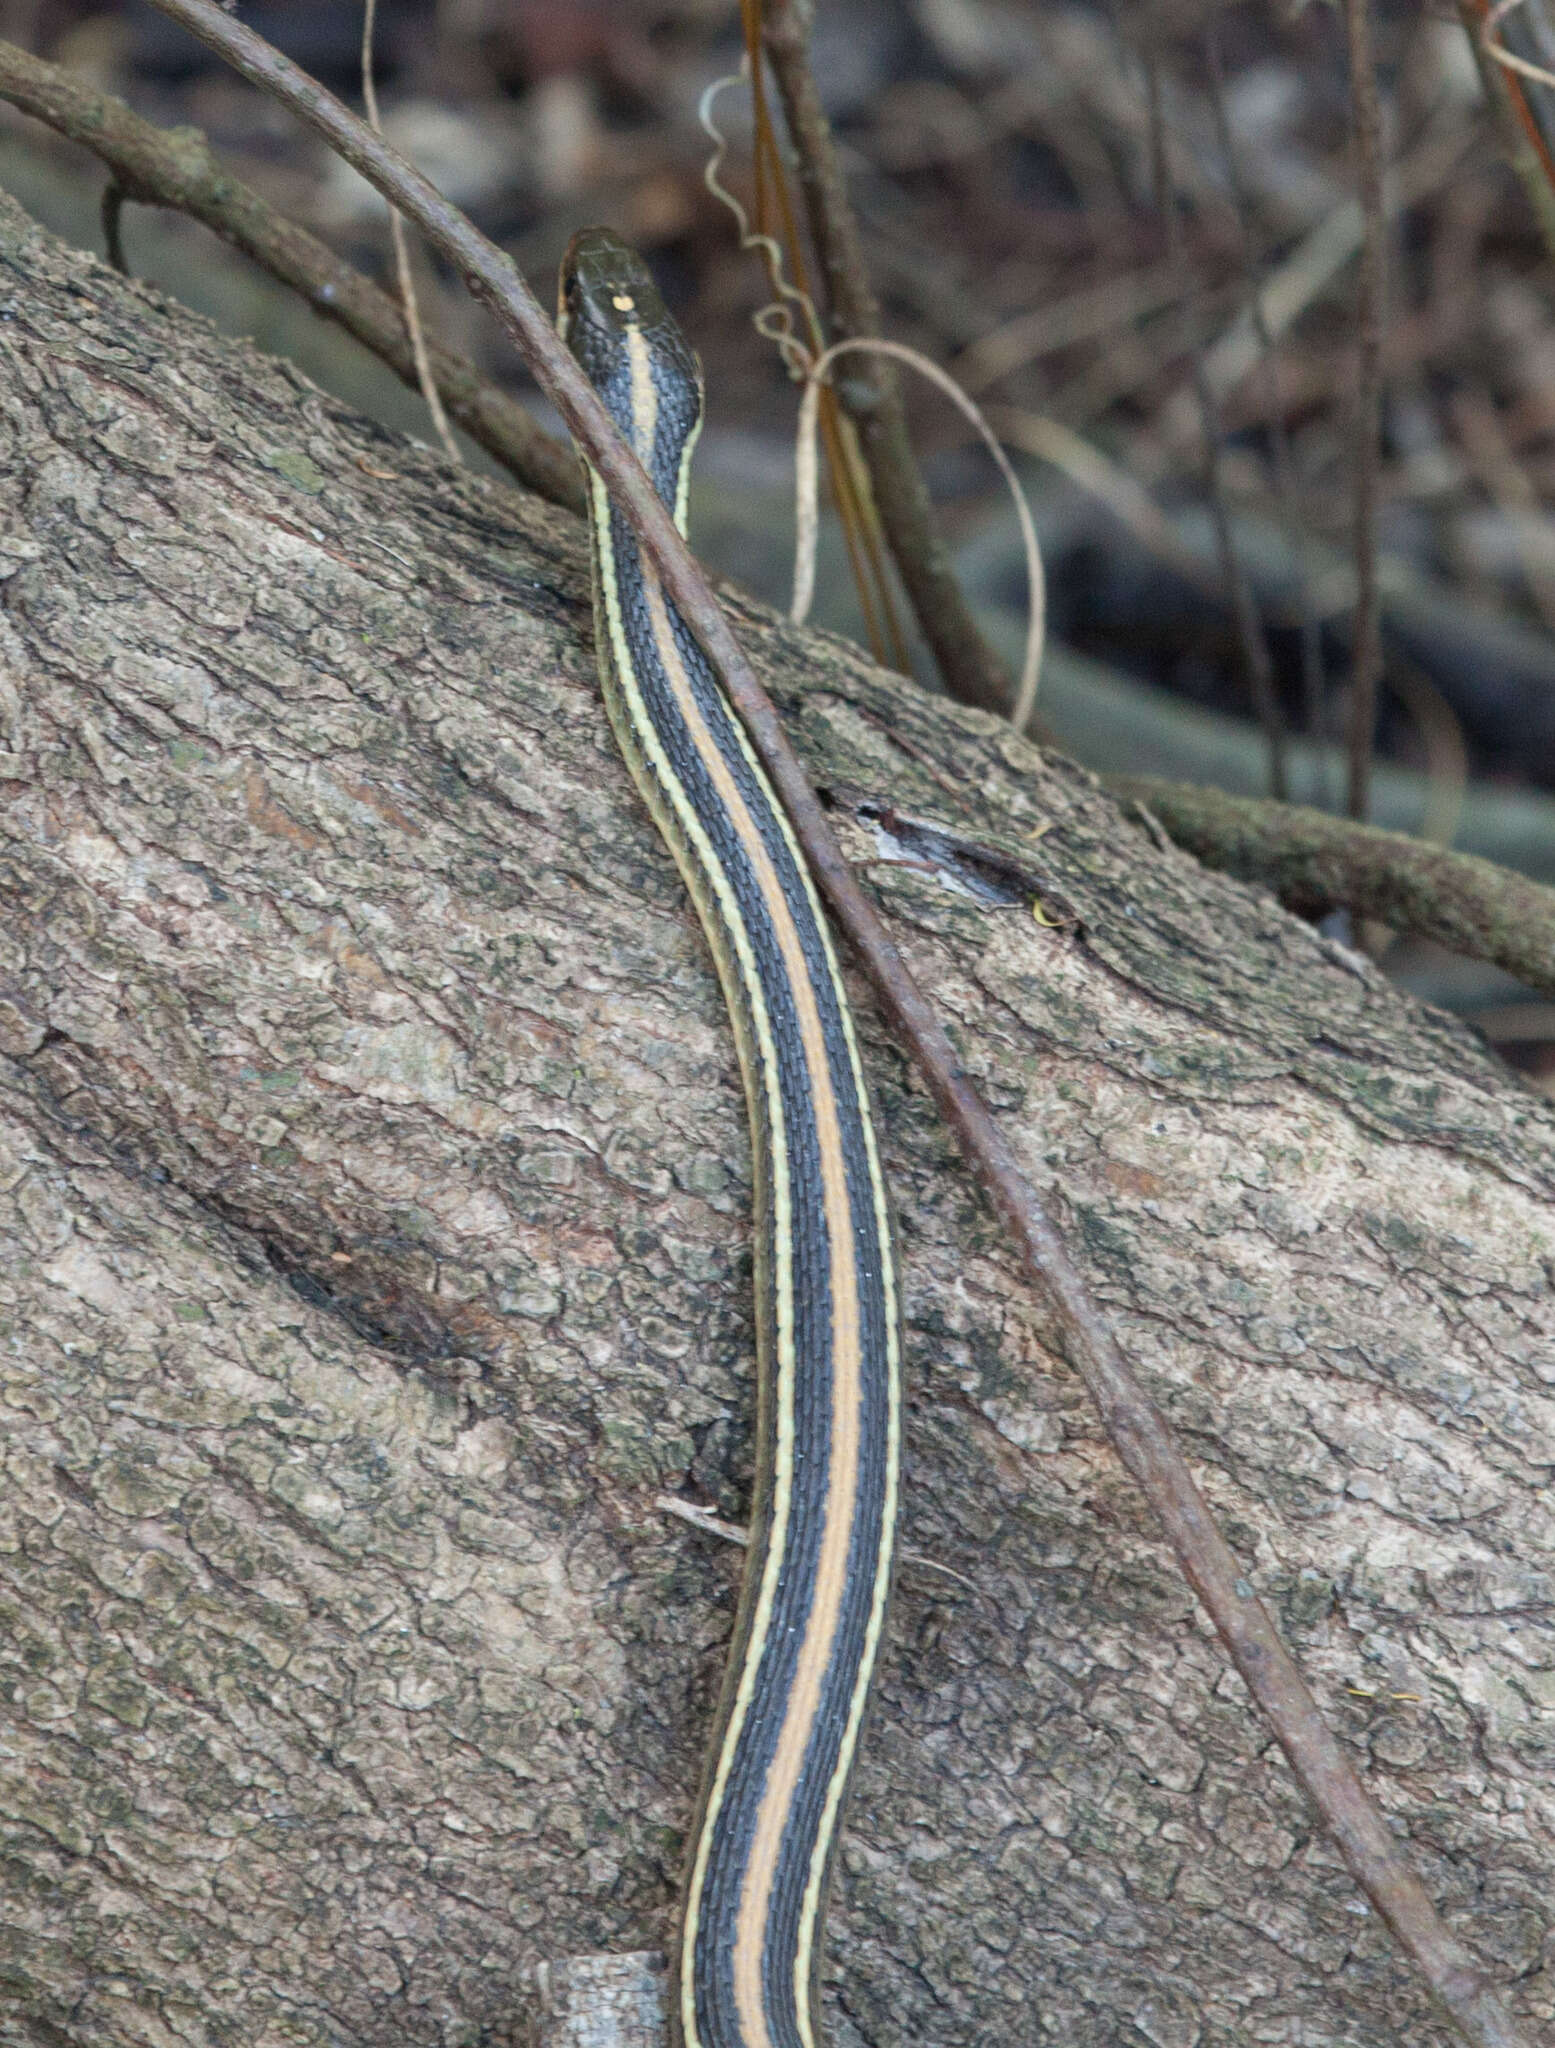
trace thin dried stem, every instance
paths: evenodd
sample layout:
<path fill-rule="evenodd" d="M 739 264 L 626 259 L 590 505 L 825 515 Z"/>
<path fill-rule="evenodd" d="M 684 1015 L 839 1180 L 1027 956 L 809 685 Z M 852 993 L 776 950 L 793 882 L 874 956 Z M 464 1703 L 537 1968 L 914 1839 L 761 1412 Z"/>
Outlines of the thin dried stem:
<path fill-rule="evenodd" d="M 1205 363 L 1200 320 L 1194 294 L 1185 291 L 1181 306 L 1181 322 L 1200 414 L 1203 471 L 1225 596 L 1233 616 L 1249 698 L 1265 737 L 1269 793 L 1282 800 L 1288 793 L 1284 725 L 1274 685 L 1272 658 L 1258 607 L 1235 546 L 1222 469 L 1222 437 L 1217 400 Z M 1141 53 L 1146 86 L 1151 184 L 1168 264 L 1181 264 L 1180 238 L 1177 231 L 1176 195 L 1170 177 L 1160 62 L 1153 43 L 1146 41 Z"/>
<path fill-rule="evenodd" d="M 702 174 L 705 187 L 736 220 L 742 250 L 757 253 L 766 270 L 772 299 L 752 317 L 755 329 L 776 347 L 791 377 L 802 384 L 814 359 L 824 347 L 824 334 L 812 294 L 783 168 L 767 112 L 762 72 L 758 6 L 751 0 L 742 5 L 747 47 L 740 71 L 711 83 L 700 98 L 699 123 L 715 146 Z M 878 518 L 853 425 L 842 412 L 835 391 L 828 387 L 821 400 L 820 420 L 834 500 L 869 643 L 877 661 L 907 672 L 910 661 L 893 599 Z M 749 81 L 755 126 L 754 169 L 758 223 L 753 227 L 744 205 L 720 179 L 727 142 L 712 118 L 712 105 L 725 86 Z M 769 230 L 773 210 L 790 245 L 796 283 L 786 277 L 784 244 Z"/>
<path fill-rule="evenodd" d="M 936 529 L 932 505 L 911 445 L 899 382 L 888 368 L 864 369 L 841 390 L 842 404 L 857 428 L 879 516 L 919 627 L 934 656 L 948 693 L 960 700 L 1008 714 L 1016 694 L 1010 676 L 978 626 Z M 809 63 L 810 0 L 766 0 L 763 39 L 798 160 L 798 173 L 810 230 L 825 281 L 832 339 L 875 339 L 883 326 L 831 133 Z"/>
<path fill-rule="evenodd" d="M 887 1020 L 911 1052 L 1015 1248 L 1051 1310 L 1065 1354 L 1085 1383 L 1122 1461 L 1142 1486 L 1187 1577 L 1356 1879 L 1475 2048 L 1526 2048 L 1526 2043 L 1464 1945 L 1443 1925 L 1384 1818 L 1365 1792 L 1213 1518 L 1164 1419 L 1134 1374 L 1004 1136 L 975 1090 L 955 1049 L 841 854 L 823 810 L 708 582 L 646 474 L 512 263 L 414 169 L 325 90 L 210 0 L 154 0 L 160 12 L 188 27 L 244 76 L 286 105 L 412 220 L 498 315 L 640 541 L 673 604 L 709 657 L 776 788 L 819 886 L 868 975 Z"/>
<path fill-rule="evenodd" d="M 1484 0 L 1457 0 L 1459 17 L 1467 35 L 1493 113 L 1504 154 L 1525 192 L 1548 257 L 1555 263 L 1555 164 L 1517 73 L 1521 66 L 1513 62 L 1498 34 L 1500 15 Z"/>
<path fill-rule="evenodd" d="M 829 389 L 822 403 L 829 466 L 839 518 L 848 541 L 857 586 L 868 617 L 879 611 L 879 628 L 871 624 L 872 641 L 878 646 L 883 636 L 893 666 L 904 673 L 911 666 L 887 567 L 888 543 L 856 422 L 844 411 L 836 392 Z M 758 224 L 769 231 L 775 221 L 790 253 L 811 321 L 812 352 L 820 352 L 826 338 L 810 292 L 808 269 L 784 160 L 768 108 L 764 79 L 763 0 L 740 0 L 745 52 L 751 83 Z"/>
<path fill-rule="evenodd" d="M 1311 307 L 1321 300 L 1365 243 L 1365 219 L 1361 204 L 1353 196 L 1339 203 L 1299 240 L 1289 254 L 1267 274 L 1258 292 L 1258 318 L 1245 308 L 1207 349 L 1204 361 L 1216 396 L 1222 403 L 1260 362 L 1266 338 L 1278 343 Z M 1476 124 L 1453 117 L 1433 122 L 1390 174 L 1384 190 L 1385 215 L 1389 219 L 1420 203 L 1450 178 L 1480 132 Z M 1186 392 L 1173 399 L 1163 418 L 1164 435 L 1173 446 L 1185 445 L 1197 431 L 1196 401 Z"/>
<path fill-rule="evenodd" d="M 1363 821 L 1368 810 L 1378 686 L 1382 665 L 1380 594 L 1377 579 L 1377 526 L 1380 503 L 1380 452 L 1385 280 L 1382 116 L 1371 46 L 1366 0 L 1344 0 L 1355 137 L 1358 194 L 1363 222 L 1357 284 L 1357 386 L 1355 406 L 1354 561 L 1357 587 L 1347 739 L 1347 811 L 1352 818 Z"/>
<path fill-rule="evenodd" d="M 1324 766 L 1327 731 L 1321 627 L 1314 598 L 1309 533 L 1296 484 L 1295 467 L 1285 417 L 1277 352 L 1256 280 L 1251 201 L 1227 111 L 1218 23 L 1211 21 L 1205 32 L 1210 107 L 1238 226 L 1246 311 L 1258 340 L 1261 358 L 1275 500 L 1292 543 L 1302 664 L 1303 706 L 1307 733 L 1312 741 L 1317 800 L 1326 806 L 1328 796 Z"/>
<path fill-rule="evenodd" d="M 862 338 L 833 343 L 809 369 L 797 436 L 796 487 L 798 541 L 791 618 L 797 624 L 806 619 L 812 594 L 818 523 L 816 508 L 815 424 L 819 403 L 827 387 L 823 381 L 832 363 L 845 354 L 875 354 L 887 356 L 921 372 L 942 391 L 975 429 L 993 457 L 1010 492 L 1021 533 L 1028 583 L 1028 624 L 1024 656 L 1010 723 L 1022 732 L 1030 719 L 1036 702 L 1046 625 L 1046 582 L 1038 538 L 1029 505 L 1016 473 L 982 411 L 945 370 L 918 351 L 894 341 Z"/>
<path fill-rule="evenodd" d="M 408 239 L 400 213 L 390 206 L 389 218 L 400 300 L 419 385 L 437 435 L 446 454 L 456 463 L 461 460 L 431 369 L 411 266 Z M 382 134 L 374 77 L 373 49 L 377 0 L 365 0 L 361 49 L 361 69 L 363 100 L 373 132 Z"/>

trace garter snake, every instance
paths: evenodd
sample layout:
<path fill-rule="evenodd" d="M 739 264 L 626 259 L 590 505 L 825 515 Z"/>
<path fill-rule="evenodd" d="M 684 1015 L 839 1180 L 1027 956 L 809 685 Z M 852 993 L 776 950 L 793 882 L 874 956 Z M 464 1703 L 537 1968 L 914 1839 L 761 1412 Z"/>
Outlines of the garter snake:
<path fill-rule="evenodd" d="M 820 1938 L 843 1801 L 885 1620 L 891 1574 L 900 1438 L 898 1306 L 888 1209 L 854 1029 L 817 893 L 785 816 L 711 670 L 598 475 L 586 463 L 598 662 L 607 714 L 632 777 L 679 868 L 706 931 L 733 1028 L 752 1131 L 758 1379 L 756 1482 L 749 1550 L 736 1627 L 688 1854 L 672 2013 L 682 2048 L 818 2048 L 817 1991 Z M 638 257 L 604 229 L 576 235 L 562 266 L 558 327 L 684 534 L 688 472 L 703 410 L 701 369 Z"/>

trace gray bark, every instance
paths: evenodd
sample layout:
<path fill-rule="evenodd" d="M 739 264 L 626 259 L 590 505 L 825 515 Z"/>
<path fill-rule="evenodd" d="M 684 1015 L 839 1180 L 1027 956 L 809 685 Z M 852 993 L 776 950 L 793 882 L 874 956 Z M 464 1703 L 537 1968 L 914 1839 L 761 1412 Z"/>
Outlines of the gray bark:
<path fill-rule="evenodd" d="M 532 2048 L 663 2048 L 668 2038 L 667 1979 L 664 1955 L 655 1951 L 602 1956 L 566 1958 L 536 1968 Z"/>
<path fill-rule="evenodd" d="M 535 1966 L 569 1955 L 662 1948 L 736 1585 L 738 1554 L 654 1507 L 665 1488 L 745 1513 L 752 1378 L 744 1111 L 718 990 L 674 872 L 616 761 L 594 686 L 584 544 L 566 517 L 442 464 L 35 228 L 0 203 L 0 1836 L 0 2039 L 36 2047 L 514 2043 L 530 2023 Z M 730 598 L 853 853 L 1194 1459 L 1211 1501 L 1443 1908 L 1538 2032 L 1555 2015 L 1555 1304 L 1555 1117 L 1465 1033 L 1253 894 L 1160 845 L 1077 768 Z M 860 990 L 858 1005 L 905 1252 L 909 1394 L 904 1570 L 831 1915 L 826 2007 L 835 2048 L 1026 2042 L 1196 2048 L 1258 2042 L 1445 2048 L 1448 2035 L 1341 1870 L 1174 1571 L 944 1133 Z M 926 843 L 876 815 L 891 805 L 949 834 Z"/>

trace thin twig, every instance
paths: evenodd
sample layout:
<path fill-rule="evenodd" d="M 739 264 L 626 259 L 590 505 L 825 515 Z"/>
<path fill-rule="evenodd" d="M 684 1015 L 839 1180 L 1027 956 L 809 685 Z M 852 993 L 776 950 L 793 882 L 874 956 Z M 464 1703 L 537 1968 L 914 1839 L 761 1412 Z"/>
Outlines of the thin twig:
<path fill-rule="evenodd" d="M 462 461 L 431 370 L 411 265 L 408 239 L 401 214 L 390 206 L 389 219 L 401 308 L 419 385 L 439 441 L 452 462 Z M 374 80 L 374 45 L 376 0 L 365 0 L 360 58 L 363 98 L 370 125 L 381 136 L 382 129 Z"/>
<path fill-rule="evenodd" d="M 1459 16 L 1470 44 L 1493 115 L 1504 154 L 1525 192 L 1548 258 L 1555 263 L 1555 178 L 1549 153 L 1520 81 L 1498 57 L 1497 45 L 1485 43 L 1490 0 L 1457 0 Z"/>
<path fill-rule="evenodd" d="M 1146 777 L 1109 776 L 1104 783 L 1117 798 L 1143 803 L 1175 842 L 1206 865 L 1272 891 L 1289 910 L 1312 919 L 1338 908 L 1435 941 L 1451 951 L 1495 964 L 1533 989 L 1555 997 L 1555 890 L 1483 859 L 1300 806 L 1231 796 L 1218 790 Z"/>
<path fill-rule="evenodd" d="M 1555 85 L 1555 75 L 1550 71 L 1551 39 L 1548 22 L 1542 8 L 1530 9 L 1527 0 L 1495 0 L 1484 7 L 1480 33 L 1483 48 L 1519 88 L 1519 104 L 1526 118 L 1528 130 L 1544 160 L 1546 174 L 1555 185 L 1555 158 L 1550 151 L 1555 139 L 1555 115 L 1545 94 Z M 1524 78 L 1541 85 L 1541 95 L 1530 99 L 1520 86 Z"/>
<path fill-rule="evenodd" d="M 718 1516 L 714 1511 L 674 1495 L 661 1493 L 655 1496 L 655 1506 L 662 1512 L 675 1517 L 698 1529 L 716 1536 L 721 1540 L 737 1546 L 749 1546 L 749 1531 Z"/>
<path fill-rule="evenodd" d="M 1380 499 L 1380 442 L 1385 273 L 1382 115 L 1371 48 L 1366 0 L 1344 0 L 1356 153 L 1358 194 L 1363 226 L 1357 281 L 1357 385 L 1355 405 L 1354 558 L 1357 588 L 1347 740 L 1347 813 L 1363 821 L 1368 809 L 1378 683 L 1382 665 L 1380 598 L 1377 579 L 1377 524 Z"/>
<path fill-rule="evenodd" d="M 117 179 L 111 176 L 101 196 L 101 222 L 107 259 L 111 266 L 126 278 L 131 274 L 125 256 L 122 237 L 122 211 L 128 195 Z"/>
<path fill-rule="evenodd" d="M 1365 242 L 1365 224 L 1362 206 L 1350 196 L 1322 218 L 1266 277 L 1257 295 L 1263 330 L 1245 308 L 1207 350 L 1205 361 L 1213 389 L 1222 403 L 1259 363 L 1267 340 L 1279 341 L 1311 306 L 1318 302 Z M 1454 120 L 1431 125 L 1389 176 L 1384 194 L 1387 219 L 1420 203 L 1452 174 L 1481 131 L 1472 123 Z M 1191 392 L 1176 396 L 1163 417 L 1163 431 L 1169 444 L 1186 445 L 1197 431 L 1196 405 Z"/>
<path fill-rule="evenodd" d="M 810 367 L 798 426 L 796 456 L 797 545 L 793 603 L 789 617 L 799 624 L 807 617 L 813 586 L 817 532 L 815 434 L 818 411 L 830 365 L 845 354 L 876 354 L 890 357 L 921 372 L 947 396 L 974 428 L 993 457 L 1011 494 L 1021 535 L 1028 584 L 1028 622 L 1024 655 L 1010 721 L 1016 732 L 1025 730 L 1035 706 L 1046 628 L 1046 579 L 1035 525 L 1020 481 L 984 414 L 948 372 L 920 352 L 901 343 L 878 338 L 846 340 L 831 344 Z"/>
<path fill-rule="evenodd" d="M 1260 347 L 1275 500 L 1292 544 L 1300 635 L 1304 713 L 1307 733 L 1313 744 L 1313 761 L 1319 780 L 1315 793 L 1318 803 L 1326 808 L 1328 797 L 1323 771 L 1327 727 L 1321 629 L 1313 596 L 1309 533 L 1296 482 L 1294 461 L 1285 415 L 1278 358 L 1256 282 L 1251 200 L 1227 110 L 1218 21 L 1211 20 L 1205 31 L 1210 107 L 1238 226 L 1247 310 Z M 1210 403 L 1219 404 L 1211 389 Z"/>
<path fill-rule="evenodd" d="M 1008 715 L 1015 695 L 1011 677 L 978 626 L 936 528 L 932 505 L 911 445 L 899 381 L 887 367 L 874 364 L 840 386 L 841 401 L 857 428 L 881 522 L 919 627 L 933 654 L 948 693 L 957 699 Z M 825 281 L 833 339 L 877 338 L 882 330 L 881 312 L 869 279 L 860 236 L 808 56 L 812 0 L 766 0 L 763 38 L 795 148 L 810 230 Z"/>
<path fill-rule="evenodd" d="M 712 590 L 652 484 L 511 262 L 415 170 L 314 81 L 209 0 L 154 0 L 160 12 L 184 24 L 256 85 L 287 105 L 412 221 L 498 315 L 640 541 L 668 596 L 710 659 L 780 796 L 820 887 L 868 974 L 887 1019 L 911 1051 L 1010 1238 L 1053 1313 L 1065 1354 L 1086 1384 L 1123 1463 L 1140 1483 L 1195 1591 L 1359 1884 L 1469 2040 L 1482 2048 L 1526 2048 L 1522 2037 L 1464 1945 L 1442 1924 L 1396 1840 L 1325 1722 L 1264 1608 L 1218 1529 L 1161 1414 L 1141 1387 L 1003 1135 L 975 1090 L 941 1023 L 915 983 L 837 846 L 822 808 Z"/>
<path fill-rule="evenodd" d="M 1225 597 L 1233 617 L 1250 701 L 1265 737 L 1269 794 L 1283 800 L 1288 792 L 1284 724 L 1274 685 L 1273 663 L 1258 606 L 1235 546 L 1222 469 L 1222 435 L 1217 401 L 1205 364 L 1196 295 L 1185 289 L 1180 309 L 1181 324 L 1200 412 L 1204 482 L 1215 538 Z M 1170 178 L 1160 60 L 1152 37 L 1147 36 L 1140 49 L 1146 84 L 1152 193 L 1162 233 L 1166 262 L 1181 264 L 1175 191 Z"/>
<path fill-rule="evenodd" d="M 742 251 L 756 254 L 764 266 L 772 298 L 751 317 L 754 329 L 776 348 L 792 379 L 803 382 L 811 362 L 824 351 L 825 336 L 808 282 L 807 267 L 783 165 L 767 107 L 759 29 L 760 0 L 746 0 L 741 10 L 746 46 L 740 70 L 710 83 L 699 100 L 698 121 L 714 146 L 702 172 L 705 188 L 735 218 Z M 842 411 L 835 391 L 827 388 L 820 402 L 820 419 L 836 510 L 869 642 L 877 662 L 908 673 L 910 660 L 887 567 L 887 552 L 855 427 Z M 721 170 L 728 143 L 712 117 L 713 104 L 724 88 L 744 81 L 749 85 L 753 118 L 753 172 L 758 220 L 754 226 L 742 202 L 722 181 Z M 793 282 L 785 273 L 791 262 Z"/>
<path fill-rule="evenodd" d="M 393 299 L 299 226 L 278 214 L 220 164 L 203 133 L 191 127 L 165 132 L 63 69 L 0 40 L 0 98 L 98 156 L 129 200 L 180 211 L 205 225 L 299 295 L 316 313 L 341 325 L 414 390 L 419 381 L 400 309 Z M 575 451 L 544 433 L 522 406 L 482 376 L 466 359 L 432 341 L 427 354 L 444 403 L 463 431 L 522 483 L 554 502 L 582 512 L 582 484 Z"/>

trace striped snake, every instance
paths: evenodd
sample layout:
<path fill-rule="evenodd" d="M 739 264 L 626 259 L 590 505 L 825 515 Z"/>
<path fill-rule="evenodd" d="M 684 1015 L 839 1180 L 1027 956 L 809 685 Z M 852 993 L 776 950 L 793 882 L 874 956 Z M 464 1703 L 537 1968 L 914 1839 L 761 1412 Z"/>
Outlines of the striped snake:
<path fill-rule="evenodd" d="M 680 870 L 708 937 L 730 1017 L 747 1099 L 754 1156 L 758 1438 L 750 1543 L 735 1632 L 688 1854 L 673 2011 L 681 2048 L 818 2048 L 818 1964 L 827 1894 L 844 1799 L 885 1621 L 891 1577 L 901 1421 L 897 1284 L 886 1195 L 853 1023 L 817 893 L 786 817 L 712 671 L 596 472 L 586 464 L 598 666 L 608 717 L 631 775 Z M 606 230 L 586 229 L 572 240 L 561 270 L 559 332 L 684 532 L 688 472 L 704 409 L 701 370 L 639 258 Z"/>

